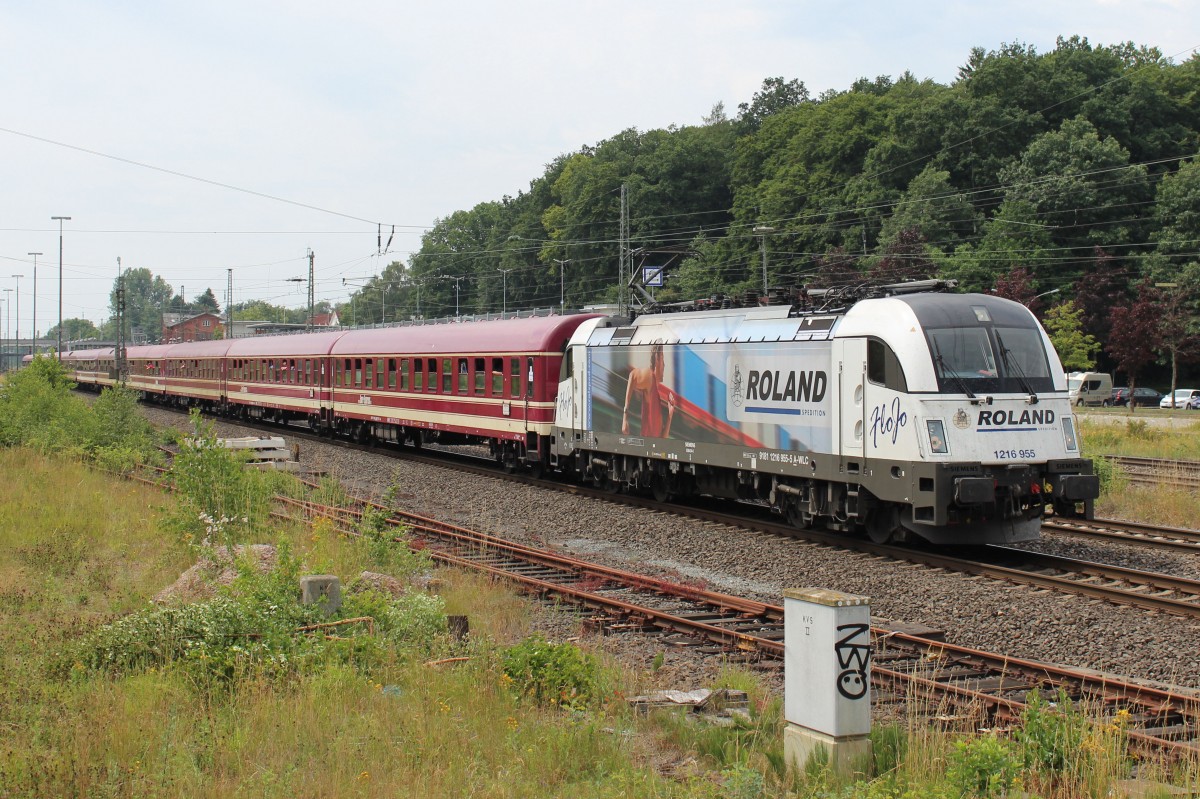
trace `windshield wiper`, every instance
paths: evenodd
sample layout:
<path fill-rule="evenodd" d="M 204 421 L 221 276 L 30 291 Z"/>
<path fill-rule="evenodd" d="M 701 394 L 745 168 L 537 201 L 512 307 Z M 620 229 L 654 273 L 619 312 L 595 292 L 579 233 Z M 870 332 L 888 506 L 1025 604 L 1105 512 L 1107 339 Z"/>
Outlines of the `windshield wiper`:
<path fill-rule="evenodd" d="M 954 371 L 949 369 L 946 365 L 937 342 L 935 338 L 929 337 L 933 344 L 936 356 L 935 363 L 940 369 L 938 376 L 943 378 L 949 376 L 957 385 L 971 400 L 975 400 L 976 396 L 967 386 L 960 376 Z"/>
<path fill-rule="evenodd" d="M 1004 344 L 1002 338 L 997 329 L 996 334 L 996 339 L 1000 349 L 1002 360 L 1006 367 L 1011 369 L 1016 376 L 1022 388 L 1029 396 L 1029 404 L 1037 404 L 1039 399 L 1036 393 L 1026 379 L 1022 371 L 1014 358 L 1010 360 L 1009 356 L 1010 351 Z"/>

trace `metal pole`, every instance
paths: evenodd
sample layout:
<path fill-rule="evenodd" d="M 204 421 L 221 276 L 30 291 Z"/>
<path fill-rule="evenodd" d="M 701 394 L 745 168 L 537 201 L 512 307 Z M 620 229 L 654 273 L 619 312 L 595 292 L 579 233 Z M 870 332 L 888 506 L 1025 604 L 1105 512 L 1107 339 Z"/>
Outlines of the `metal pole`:
<path fill-rule="evenodd" d="M 17 280 L 16 287 L 16 314 L 17 318 L 14 326 L 15 330 L 14 350 L 19 357 L 20 353 L 20 348 L 19 344 L 20 332 L 19 325 L 20 327 L 19 299 L 20 295 L 19 288 L 19 280 L 24 276 L 21 274 L 15 274 L 11 276 Z"/>
<path fill-rule="evenodd" d="M 33 312 L 32 327 L 33 331 L 30 345 L 29 354 L 33 354 L 36 347 L 37 331 L 37 256 L 44 254 L 40 252 L 29 252 L 28 255 L 33 256 L 34 260 L 33 275 Z"/>
<path fill-rule="evenodd" d="M 560 314 L 565 313 L 565 264 L 570 263 L 570 259 L 565 259 L 561 260 L 557 259 L 551 259 L 560 266 Z"/>
<path fill-rule="evenodd" d="M 52 221 L 59 221 L 60 228 L 59 247 L 59 271 L 58 314 L 59 318 L 58 329 L 58 338 L 57 345 L 58 359 L 61 363 L 63 350 L 63 222 L 72 220 L 70 216 L 58 216 L 51 217 Z"/>
<path fill-rule="evenodd" d="M 0 371 L 4 371 L 6 367 L 5 364 L 4 351 L 10 337 L 10 333 L 12 312 L 12 303 L 11 294 L 13 290 L 9 288 L 2 289 L 7 296 L 5 298 L 6 302 L 7 314 L 5 321 L 3 344 L 0 344 Z"/>
<path fill-rule="evenodd" d="M 502 318 L 506 313 L 506 281 L 508 271 L 513 271 L 513 268 L 505 269 L 498 269 L 502 274 Z"/>
<path fill-rule="evenodd" d="M 766 297 L 768 293 L 767 251 L 765 241 L 766 235 L 775 232 L 775 227 L 763 226 L 760 225 L 753 228 L 753 232 L 759 235 L 760 239 L 762 263 L 763 297 Z"/>

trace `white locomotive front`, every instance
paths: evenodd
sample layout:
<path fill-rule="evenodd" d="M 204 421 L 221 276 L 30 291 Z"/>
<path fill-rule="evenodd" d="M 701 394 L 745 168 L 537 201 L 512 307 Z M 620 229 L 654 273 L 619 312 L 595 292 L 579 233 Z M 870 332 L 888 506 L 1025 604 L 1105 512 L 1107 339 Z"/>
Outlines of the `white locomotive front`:
<path fill-rule="evenodd" d="M 879 292 L 885 295 L 825 311 L 784 306 L 645 315 L 624 326 L 603 318 L 581 325 L 569 344 L 559 391 L 554 454 L 558 464 L 606 485 L 645 488 L 660 496 L 698 494 L 765 501 L 798 525 L 867 531 L 875 540 L 902 539 L 914 534 L 938 544 L 977 544 L 1036 540 L 1045 510 L 1090 517 L 1099 486 L 1089 461 L 1081 459 L 1063 371 L 1044 331 L 1024 306 L 998 297 L 915 290 L 931 287 L 906 285 Z"/>

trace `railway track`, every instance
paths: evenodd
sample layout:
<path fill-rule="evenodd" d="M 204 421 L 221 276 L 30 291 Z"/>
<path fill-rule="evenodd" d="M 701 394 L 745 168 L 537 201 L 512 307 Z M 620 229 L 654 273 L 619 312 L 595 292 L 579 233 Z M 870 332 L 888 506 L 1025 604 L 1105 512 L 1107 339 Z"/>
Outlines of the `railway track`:
<path fill-rule="evenodd" d="M 777 663 L 783 647 L 783 608 L 763 602 L 714 593 L 581 561 L 410 514 L 394 514 L 394 523 L 407 525 L 437 561 L 510 579 L 532 594 L 558 597 L 587 609 L 586 624 L 606 632 L 641 631 L 661 635 L 668 645 L 696 647 L 707 653 L 735 654 L 761 663 Z M 1200 753 L 1196 727 L 1200 716 L 1200 698 L 1195 694 L 1053 665 L 973 650 L 938 641 L 936 635 L 922 634 L 877 622 L 874 633 L 874 683 L 880 699 L 927 702 L 931 706 L 950 706 L 987 724 L 1019 717 L 1031 690 L 1054 695 L 1060 690 L 1075 701 L 1111 719 L 1124 709 L 1130 744 L 1137 749 L 1193 757 Z M 1028 576 L 1030 553 L 1012 550 L 1005 553 L 1018 564 L 980 563 L 980 569 L 1012 571 L 981 571 L 987 578 L 1054 587 L 1111 601 L 1112 578 L 1087 573 L 1076 562 L 1058 559 L 1057 567 L 1082 576 L 1043 573 L 1032 583 Z M 1150 583 L 1127 593 L 1148 597 L 1157 611 L 1195 613 L 1195 596 L 1174 585 Z M 925 557 L 928 567 L 962 569 L 961 563 L 936 562 L 945 556 L 904 550 L 904 560 Z M 703 509 L 689 512 L 720 523 L 747 526 L 746 519 Z M 768 533 L 793 535 L 794 529 L 761 519 L 749 524 Z M 554 484 L 555 489 L 614 499 L 610 493 Z M 307 514 L 337 515 L 344 512 L 313 505 L 297 505 Z M 817 533 L 832 546 L 846 548 L 846 537 Z M 617 498 L 653 506 L 652 499 L 622 496 Z M 675 506 L 657 509 L 679 514 Z M 1068 590 L 1058 582 L 1079 584 Z M 445 468 L 441 458 L 430 461 Z M 495 478 L 495 470 L 480 470 Z M 528 476 L 523 481 L 542 484 Z M 1044 559 L 1037 568 L 1048 569 Z"/>
<path fill-rule="evenodd" d="M 702 498 L 690 504 L 666 503 L 647 497 L 540 478 L 528 474 L 507 472 L 489 459 L 440 451 L 435 454 L 393 445 L 371 445 L 320 437 L 297 428 L 285 427 L 289 437 L 346 448 L 384 453 L 441 469 L 447 468 L 478 476 L 507 480 L 600 501 L 617 502 L 655 512 L 681 515 L 704 522 L 755 531 L 767 535 L 799 539 L 826 546 L 1011 584 L 1052 591 L 1188 618 L 1200 618 L 1200 581 L 1003 547 L 980 547 L 969 551 L 971 556 L 913 547 L 877 544 L 865 539 L 813 529 L 797 529 L 757 506 L 742 504 L 734 514 L 725 509 L 730 503 L 710 502 Z M 1115 537 L 1118 523 L 1049 520 L 1050 529 L 1066 529 L 1073 534 L 1106 533 Z M 1167 546 L 1168 537 L 1148 534 L 1157 528 L 1142 526 L 1142 534 L 1125 541 L 1150 546 Z M 249 426 L 278 433 L 278 425 Z M 1200 531 L 1195 534 L 1200 548 Z"/>
<path fill-rule="evenodd" d="M 1146 524 L 1135 522 L 1101 519 L 1088 520 L 1051 517 L 1043 522 L 1043 529 L 1067 535 L 1123 544 L 1143 546 L 1185 552 L 1200 553 L 1200 530 Z"/>
<path fill-rule="evenodd" d="M 585 626 L 605 632 L 640 632 L 660 635 L 667 645 L 695 647 L 708 654 L 736 654 L 777 667 L 783 654 L 784 612 L 780 606 L 689 587 L 526 546 L 407 512 L 388 509 L 390 523 L 405 529 L 405 537 L 411 537 L 439 563 L 483 572 L 512 581 L 528 594 L 565 600 L 586 610 Z M 1115 677 L 961 647 L 940 640 L 935 630 L 919 635 L 892 624 L 872 619 L 872 684 L 880 701 L 925 703 L 927 707 L 949 708 L 982 724 L 1008 723 L 1020 717 L 1033 690 L 1052 697 L 1061 692 L 1108 723 L 1122 719 L 1130 747 L 1143 753 L 1188 757 L 1200 756 L 1200 695 L 1134 682 Z M 327 516 L 346 523 L 353 512 L 289 499 L 288 505 L 308 516 Z"/>
<path fill-rule="evenodd" d="M 1165 485 L 1189 489 L 1200 489 L 1200 462 L 1196 461 L 1166 459 L 1132 456 L 1104 455 L 1103 457 L 1119 467 L 1128 480 L 1133 484 L 1148 485 Z"/>

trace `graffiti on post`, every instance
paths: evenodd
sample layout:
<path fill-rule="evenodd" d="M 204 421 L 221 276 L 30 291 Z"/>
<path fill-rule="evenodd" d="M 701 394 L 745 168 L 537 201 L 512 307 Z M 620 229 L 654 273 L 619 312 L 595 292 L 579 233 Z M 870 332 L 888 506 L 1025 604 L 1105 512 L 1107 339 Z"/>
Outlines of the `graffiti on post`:
<path fill-rule="evenodd" d="M 840 670 L 837 681 L 838 692 L 847 699 L 856 700 L 864 697 L 868 687 L 868 670 L 871 653 L 869 624 L 848 624 L 837 627 L 838 633 L 843 635 L 834 646 Z"/>

